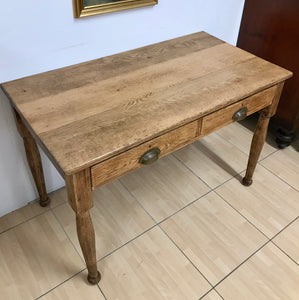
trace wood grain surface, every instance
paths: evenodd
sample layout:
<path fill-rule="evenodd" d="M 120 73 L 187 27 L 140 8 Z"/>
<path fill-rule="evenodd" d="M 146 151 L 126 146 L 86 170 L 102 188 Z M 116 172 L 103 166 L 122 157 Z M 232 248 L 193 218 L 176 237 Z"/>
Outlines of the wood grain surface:
<path fill-rule="evenodd" d="M 37 145 L 34 139 L 23 122 L 20 116 L 15 111 L 15 119 L 18 131 L 20 135 L 23 139 L 25 151 L 28 163 L 30 169 L 37 189 L 40 199 L 39 201 L 41 206 L 43 207 L 47 206 L 50 202 L 50 198 L 48 196 L 46 188 L 45 181 L 40 153 L 38 149 Z"/>
<path fill-rule="evenodd" d="M 249 115 L 260 110 L 261 109 L 271 104 L 274 98 L 277 89 L 277 85 L 247 98 L 242 101 L 240 101 L 225 108 L 212 113 L 207 116 L 203 118 L 202 128 L 202 132 L 201 136 L 206 135 L 219 129 L 234 122 L 232 117 L 236 111 L 245 106 L 248 110 L 247 115 Z"/>
<path fill-rule="evenodd" d="M 279 83 L 290 77 L 292 73 L 222 41 L 202 32 L 93 61 L 1 84 L 3 89 L 30 129 L 51 158 L 68 175 L 72 174 L 150 140 L 160 135 L 197 119 L 203 116 Z"/>
<path fill-rule="evenodd" d="M 178 149 L 194 141 L 199 138 L 201 127 L 201 118 L 200 120 L 192 122 L 152 140 L 109 159 L 96 165 L 91 168 L 92 188 L 94 189 L 138 168 L 142 166 L 139 162 L 140 157 L 148 150 L 154 148 L 159 148 L 161 152 L 159 158 Z"/>

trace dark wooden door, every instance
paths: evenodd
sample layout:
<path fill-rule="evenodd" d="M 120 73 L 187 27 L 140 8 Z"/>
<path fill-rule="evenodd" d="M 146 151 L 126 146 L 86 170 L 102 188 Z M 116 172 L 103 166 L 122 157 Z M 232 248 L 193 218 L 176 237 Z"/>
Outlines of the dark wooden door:
<path fill-rule="evenodd" d="M 237 46 L 254 54 L 292 71 L 294 74 L 293 78 L 289 79 L 286 83 L 274 121 L 280 125 L 281 129 L 279 130 L 280 146 L 285 147 L 291 139 L 295 131 L 299 126 L 299 0 L 246 0 L 240 30 Z"/>

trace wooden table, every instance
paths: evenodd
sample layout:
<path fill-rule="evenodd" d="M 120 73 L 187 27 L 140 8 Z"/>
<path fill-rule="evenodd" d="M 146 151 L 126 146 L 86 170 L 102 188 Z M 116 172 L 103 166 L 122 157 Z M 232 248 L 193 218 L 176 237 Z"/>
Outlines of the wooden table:
<path fill-rule="evenodd" d="M 99 283 L 100 275 L 96 267 L 95 235 L 89 211 L 93 206 L 92 191 L 102 185 L 155 160 L 209 134 L 218 129 L 258 111 L 260 115 L 256 130 L 254 134 L 246 174 L 242 184 L 249 186 L 252 182 L 252 176 L 265 140 L 269 119 L 275 113 L 284 82 L 292 73 L 224 42 L 204 32 L 200 32 L 146 47 L 73 66 L 36 75 L 2 84 L 2 88 L 10 100 L 15 112 L 18 130 L 23 138 L 29 165 L 36 183 L 42 207 L 49 203 L 44 181 L 42 166 L 37 144 L 42 148 L 64 178 L 66 183 L 69 203 L 76 214 L 77 233 L 88 270 L 88 281 L 93 284 Z"/>

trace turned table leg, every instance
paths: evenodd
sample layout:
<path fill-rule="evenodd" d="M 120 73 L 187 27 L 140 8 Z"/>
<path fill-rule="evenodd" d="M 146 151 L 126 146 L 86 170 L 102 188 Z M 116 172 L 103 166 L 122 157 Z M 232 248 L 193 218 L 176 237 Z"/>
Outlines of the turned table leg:
<path fill-rule="evenodd" d="M 93 284 L 97 284 L 100 280 L 101 276 L 97 269 L 96 259 L 96 255 L 95 236 L 94 229 L 89 211 L 89 209 L 93 206 L 91 185 L 90 178 L 90 174 L 89 169 L 86 169 L 77 173 L 73 175 L 66 176 L 66 184 L 68 196 L 68 200 L 72 208 L 76 214 L 76 220 L 77 232 L 79 241 L 84 257 L 88 271 L 88 278 L 89 283 Z"/>
<path fill-rule="evenodd" d="M 37 188 L 40 199 L 40 205 L 44 207 L 50 203 L 50 199 L 47 194 L 45 183 L 44 176 L 41 159 L 39 150 L 35 141 L 31 134 L 25 125 L 19 114 L 15 110 L 15 115 L 16 123 L 18 130 L 23 139 L 27 160 L 32 174 Z"/>
<path fill-rule="evenodd" d="M 261 152 L 264 144 L 267 133 L 268 126 L 270 118 L 269 113 L 269 107 L 267 107 L 260 111 L 260 114 L 257 126 L 255 130 L 251 145 L 250 153 L 247 167 L 246 174 L 242 181 L 243 185 L 248 186 L 252 185 L 252 180 L 253 174 L 255 169 Z"/>
<path fill-rule="evenodd" d="M 271 105 L 261 110 L 257 126 L 255 130 L 251 145 L 248 163 L 246 172 L 245 176 L 242 181 L 243 185 L 248 186 L 252 185 L 252 178 L 261 152 L 266 138 L 267 132 L 268 127 L 270 119 L 275 113 L 279 102 L 280 96 L 284 85 L 284 81 L 276 86 L 276 92 Z"/>

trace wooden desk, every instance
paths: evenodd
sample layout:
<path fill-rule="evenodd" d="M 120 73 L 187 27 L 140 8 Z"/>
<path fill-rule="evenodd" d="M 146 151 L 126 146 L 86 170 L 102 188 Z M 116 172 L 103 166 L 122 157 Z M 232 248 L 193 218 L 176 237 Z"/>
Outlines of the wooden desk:
<path fill-rule="evenodd" d="M 15 111 L 18 129 L 23 138 L 29 165 L 36 183 L 40 197 L 40 205 L 45 206 L 49 201 L 45 186 L 40 157 L 36 143 L 40 145 L 61 174 L 65 178 L 69 203 L 76 214 L 77 232 L 88 270 L 88 282 L 95 284 L 101 279 L 96 264 L 94 228 L 88 210 L 93 206 L 92 191 L 102 185 L 146 164 L 152 163 L 158 158 L 182 147 L 220 128 L 260 110 L 260 117 L 253 138 L 247 170 L 243 183 L 248 186 L 252 183 L 252 176 L 264 142 L 270 117 L 274 115 L 285 80 L 291 77 L 292 73 L 241 50 L 203 32 L 202 32 L 120 54 L 1 84 Z"/>

